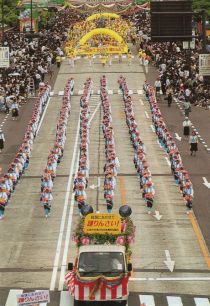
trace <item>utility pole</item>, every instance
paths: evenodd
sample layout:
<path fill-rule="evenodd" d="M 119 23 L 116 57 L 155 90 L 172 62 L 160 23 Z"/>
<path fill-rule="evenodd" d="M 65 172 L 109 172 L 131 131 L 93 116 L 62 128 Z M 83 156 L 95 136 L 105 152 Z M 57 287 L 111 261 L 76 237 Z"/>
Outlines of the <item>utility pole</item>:
<path fill-rule="evenodd" d="M 0 0 L 2 1 L 1 4 L 1 14 L 2 12 L 1 20 L 2 34 L 2 47 L 4 44 L 4 0 Z"/>
<path fill-rule="evenodd" d="M 202 10 L 202 34 L 203 38 L 202 36 L 203 40 L 203 53 L 206 53 L 207 51 L 206 46 L 207 48 L 206 37 L 206 11 L 204 10 Z"/>
<path fill-rule="evenodd" d="M 31 34 L 33 34 L 34 30 L 33 32 L 33 0 L 31 0 L 30 5 L 30 10 L 31 14 L 30 21 L 31 22 L 30 29 Z"/>

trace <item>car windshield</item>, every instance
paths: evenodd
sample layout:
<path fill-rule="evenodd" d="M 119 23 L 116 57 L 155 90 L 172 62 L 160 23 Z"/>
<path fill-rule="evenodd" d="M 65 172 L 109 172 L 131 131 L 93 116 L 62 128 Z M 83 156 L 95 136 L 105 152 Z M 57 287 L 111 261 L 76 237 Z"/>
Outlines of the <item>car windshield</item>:
<path fill-rule="evenodd" d="M 82 253 L 81 253 L 79 258 L 78 269 L 80 273 L 85 274 L 98 274 L 102 273 L 108 275 L 116 275 L 125 272 L 124 256 L 122 252 L 84 252 Z"/>

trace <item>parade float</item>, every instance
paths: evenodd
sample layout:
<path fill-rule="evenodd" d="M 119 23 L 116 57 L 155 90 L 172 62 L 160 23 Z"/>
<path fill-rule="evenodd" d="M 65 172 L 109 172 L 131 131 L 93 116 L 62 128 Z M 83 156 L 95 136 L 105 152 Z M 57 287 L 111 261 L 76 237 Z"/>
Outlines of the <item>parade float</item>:
<path fill-rule="evenodd" d="M 131 23 L 122 19 L 119 15 L 112 13 L 98 13 L 90 16 L 84 21 L 75 24 L 69 31 L 68 40 L 66 44 L 65 51 L 68 57 L 85 56 L 103 55 L 114 54 L 128 54 L 128 46 L 127 41 L 132 27 Z"/>
<path fill-rule="evenodd" d="M 86 301 L 107 301 L 105 302 L 116 301 L 120 305 L 125 306 L 128 298 L 128 282 L 132 268 L 131 257 L 132 254 L 131 245 L 134 240 L 135 227 L 130 217 L 131 213 L 131 208 L 126 205 L 120 207 L 119 214 L 111 214 L 94 213 L 90 206 L 86 205 L 82 214 L 84 215 L 78 223 L 74 233 L 74 240 L 77 246 L 77 255 L 74 263 L 69 263 L 67 268 L 71 271 L 65 276 L 70 293 L 74 298 L 74 306 L 80 305 Z"/>

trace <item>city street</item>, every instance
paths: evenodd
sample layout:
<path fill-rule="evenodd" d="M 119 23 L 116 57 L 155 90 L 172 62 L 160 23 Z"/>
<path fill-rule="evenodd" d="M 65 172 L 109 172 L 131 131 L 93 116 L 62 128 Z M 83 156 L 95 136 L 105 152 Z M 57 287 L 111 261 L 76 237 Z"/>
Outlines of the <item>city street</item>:
<path fill-rule="evenodd" d="M 203 177 L 210 181 L 210 155 L 202 142 L 199 143 L 199 150 L 196 157 L 190 157 L 188 140 L 176 140 L 186 168 L 189 172 L 195 190 L 194 213 L 187 215 L 185 204 L 172 175 L 167 155 L 159 144 L 152 124 L 150 108 L 142 89 L 146 79 L 154 83 L 156 72 L 152 65 L 149 69 L 149 75 L 145 76 L 145 71 L 135 57 L 130 66 L 126 57 L 121 64 L 115 56 L 111 66 L 102 67 L 100 60 L 97 56 L 91 67 L 87 59 L 77 59 L 74 68 L 70 66 L 67 59 L 63 60 L 51 93 L 51 97 L 34 143 L 29 168 L 19 182 L 6 210 L 5 219 L 0 222 L 0 306 L 16 306 L 16 294 L 42 289 L 50 290 L 51 301 L 48 306 L 73 306 L 73 301 L 64 282 L 68 262 L 73 262 L 77 251 L 72 238 L 77 221 L 80 218 L 72 189 L 74 177 L 78 163 L 80 98 L 85 80 L 90 76 L 93 81 L 93 91 L 90 101 L 91 116 L 89 154 L 89 185 L 100 185 L 93 189 L 87 188 L 87 202 L 92 205 L 95 211 L 106 212 L 103 190 L 105 155 L 105 143 L 101 127 L 102 111 L 100 95 L 100 79 L 104 73 L 107 80 L 112 112 L 113 126 L 116 151 L 120 164 L 115 192 L 113 212 L 118 212 L 120 205 L 128 204 L 132 209 L 132 218 L 136 228 L 135 239 L 132 256 L 133 270 L 129 285 L 130 293 L 128 306 L 206 306 L 210 306 L 210 258 L 208 248 L 210 249 L 210 231 L 209 224 L 210 212 L 208 208 L 209 189 L 203 185 Z M 50 149 L 55 141 L 55 133 L 63 96 L 62 92 L 67 81 L 71 76 L 75 81 L 74 91 L 71 100 L 71 112 L 68 122 L 64 156 L 58 168 L 53 190 L 53 198 L 51 216 L 46 220 L 40 202 L 40 189 L 41 179 Z M 134 153 L 126 123 L 123 98 L 119 88 L 118 80 L 121 74 L 125 77 L 129 87 L 139 131 L 146 148 L 146 158 L 151 172 L 155 190 L 154 210 L 162 216 L 159 221 L 153 214 L 148 215 L 133 161 Z M 183 117 L 177 104 L 173 102 L 170 110 L 161 96 L 160 107 L 168 127 L 175 138 L 175 133 L 182 136 Z M 193 108 L 191 120 L 208 146 L 210 147 L 210 140 L 208 132 L 210 127 L 209 110 Z M 165 262 L 170 257 L 175 263 L 174 271 L 170 272 Z M 12 147 L 7 154 L 11 156 L 13 152 Z M 7 135 L 13 135 L 9 130 Z M 16 128 L 11 125 L 10 129 Z"/>

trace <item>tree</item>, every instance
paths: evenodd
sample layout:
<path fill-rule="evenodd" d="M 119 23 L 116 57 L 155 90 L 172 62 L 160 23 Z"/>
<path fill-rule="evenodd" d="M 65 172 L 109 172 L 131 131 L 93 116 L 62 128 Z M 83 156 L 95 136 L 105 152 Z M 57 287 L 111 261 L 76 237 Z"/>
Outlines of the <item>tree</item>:
<path fill-rule="evenodd" d="M 1 9 L 2 7 L 2 1 L 3 1 L 4 22 L 6 25 L 13 26 L 17 24 L 18 19 L 18 15 L 19 13 L 17 7 L 18 0 L 4 0 L 0 0 L 0 7 Z M 2 22 L 2 10 L 0 9 L 0 19 Z"/>

